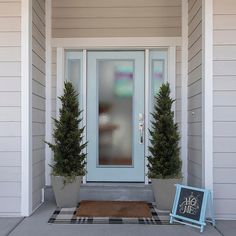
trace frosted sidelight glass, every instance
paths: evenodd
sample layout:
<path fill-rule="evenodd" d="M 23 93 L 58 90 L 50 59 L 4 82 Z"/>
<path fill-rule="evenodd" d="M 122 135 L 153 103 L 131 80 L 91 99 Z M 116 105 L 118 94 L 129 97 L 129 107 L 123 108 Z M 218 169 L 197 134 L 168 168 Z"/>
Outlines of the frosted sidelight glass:
<path fill-rule="evenodd" d="M 155 101 L 154 97 L 156 96 L 159 91 L 160 88 L 163 83 L 168 81 L 168 75 L 167 71 L 168 71 L 167 65 L 168 65 L 167 61 L 168 57 L 168 52 L 165 50 L 152 50 L 154 51 L 150 51 L 150 81 L 149 100 L 149 105 L 150 111 L 152 111 L 154 106 Z"/>
<path fill-rule="evenodd" d="M 71 81 L 75 89 L 79 95 L 78 100 L 79 98 L 80 105 L 80 109 L 82 109 L 82 52 L 78 51 L 66 51 L 65 56 L 65 80 L 70 81 Z"/>
<path fill-rule="evenodd" d="M 158 93 L 162 83 L 164 82 L 164 65 L 164 60 L 153 60 L 152 63 L 152 86 L 153 90 L 152 91 L 155 96 Z"/>

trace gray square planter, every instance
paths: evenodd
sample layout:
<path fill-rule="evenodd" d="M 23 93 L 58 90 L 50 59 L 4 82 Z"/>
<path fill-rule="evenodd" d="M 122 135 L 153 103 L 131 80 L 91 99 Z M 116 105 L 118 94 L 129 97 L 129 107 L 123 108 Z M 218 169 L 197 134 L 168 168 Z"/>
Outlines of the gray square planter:
<path fill-rule="evenodd" d="M 175 184 L 179 183 L 179 185 L 182 181 L 182 179 L 151 179 L 152 183 L 152 188 L 155 200 L 157 207 L 159 210 L 170 211 L 172 210 L 173 203 L 174 201 L 175 191 L 176 189 Z"/>
<path fill-rule="evenodd" d="M 82 176 L 77 176 L 74 182 L 70 183 L 66 183 L 65 186 L 63 182 L 64 177 L 60 176 L 52 176 L 54 175 L 51 176 L 52 182 L 52 187 L 55 195 L 56 203 L 58 207 L 76 207 L 80 199 L 80 188 L 81 184 Z"/>

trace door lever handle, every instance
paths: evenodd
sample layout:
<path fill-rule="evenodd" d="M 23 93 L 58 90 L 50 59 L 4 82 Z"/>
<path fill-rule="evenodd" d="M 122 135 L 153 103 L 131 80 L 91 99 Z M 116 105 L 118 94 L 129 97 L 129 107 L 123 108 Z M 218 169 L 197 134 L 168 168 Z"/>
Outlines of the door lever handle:
<path fill-rule="evenodd" d="M 144 114 L 143 113 L 139 113 L 139 132 L 140 138 L 139 139 L 139 143 L 142 144 L 144 143 Z"/>

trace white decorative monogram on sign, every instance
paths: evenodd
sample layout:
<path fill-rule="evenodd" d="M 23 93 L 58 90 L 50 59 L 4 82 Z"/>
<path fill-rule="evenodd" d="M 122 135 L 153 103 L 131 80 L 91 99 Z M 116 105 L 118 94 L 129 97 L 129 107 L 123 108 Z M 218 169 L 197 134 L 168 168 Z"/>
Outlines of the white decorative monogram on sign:
<path fill-rule="evenodd" d="M 180 212 L 184 214 L 186 213 L 190 214 L 195 215 L 198 213 L 200 207 L 199 205 L 199 201 L 198 199 L 199 195 L 195 196 L 194 197 L 193 192 L 191 192 L 191 195 L 185 198 L 185 200 L 179 205 L 180 209 Z"/>

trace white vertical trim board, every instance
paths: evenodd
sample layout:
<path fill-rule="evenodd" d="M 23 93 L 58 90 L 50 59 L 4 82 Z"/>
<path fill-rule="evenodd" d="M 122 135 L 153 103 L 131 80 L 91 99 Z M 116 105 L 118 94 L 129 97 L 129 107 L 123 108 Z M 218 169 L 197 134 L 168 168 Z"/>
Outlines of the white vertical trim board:
<path fill-rule="evenodd" d="M 51 79 L 51 59 L 52 55 L 51 40 L 51 0 L 46 0 L 46 112 L 45 114 L 46 118 L 46 122 L 45 139 L 49 142 L 53 141 L 52 140 L 52 131 L 51 112 L 52 111 L 51 104 L 51 84 L 52 86 Z M 45 164 L 45 177 L 46 185 L 51 185 L 51 180 L 50 175 L 51 169 L 52 168 L 48 165 L 51 164 L 52 156 L 52 152 L 48 145 L 46 145 L 45 150 L 45 155 L 46 159 Z"/>
<path fill-rule="evenodd" d="M 147 176 L 148 172 L 148 166 L 147 168 L 148 161 L 147 157 L 149 154 L 148 145 L 149 147 L 149 133 L 148 129 L 149 119 L 149 98 L 149 94 L 150 90 L 149 89 L 150 85 L 149 74 L 149 58 L 150 53 L 149 49 L 146 49 L 145 52 L 145 126 L 147 127 L 144 127 L 145 133 L 145 158 L 144 163 L 145 167 L 145 184 L 149 184 L 149 180 Z"/>
<path fill-rule="evenodd" d="M 57 120 L 59 117 L 59 110 L 61 106 L 61 103 L 59 99 L 57 98 L 59 97 L 63 94 L 63 90 L 64 76 L 65 78 L 64 73 L 65 60 L 64 57 L 64 48 L 59 47 L 58 49 L 57 47 L 57 85 L 56 102 L 56 114 Z"/>
<path fill-rule="evenodd" d="M 21 155 L 22 174 L 21 193 L 21 212 L 22 216 L 29 216 L 32 212 L 32 0 L 22 0 L 21 3 L 21 136 L 22 134 L 21 147 L 22 150 Z"/>
<path fill-rule="evenodd" d="M 45 188 L 46 187 L 42 188 L 42 194 L 41 192 L 42 196 L 42 205 L 45 201 Z"/>
<path fill-rule="evenodd" d="M 203 74 L 202 84 L 203 98 L 202 105 L 203 109 L 202 120 L 203 123 L 202 128 L 202 158 L 203 174 L 202 178 L 204 187 L 213 190 L 213 0 L 202 0 L 202 12 L 203 10 L 202 19 L 202 44 L 203 48 L 202 59 L 203 64 L 202 69 L 202 76 Z"/>
<path fill-rule="evenodd" d="M 87 140 L 87 50 L 83 50 L 82 70 L 82 83 L 83 89 L 82 87 L 83 95 L 83 100 L 82 98 L 83 103 L 82 105 L 83 111 L 82 116 L 83 114 L 83 126 L 85 126 L 84 135 L 84 142 L 88 141 Z M 83 183 L 86 183 L 87 178 L 86 174 L 83 178 Z M 87 154 L 87 146 L 85 150 Z"/>
<path fill-rule="evenodd" d="M 175 83 L 176 85 L 176 47 L 174 46 L 172 46 L 168 48 L 168 81 L 170 85 L 171 94 L 172 99 L 175 99 L 176 97 L 176 91 L 175 93 L 176 88 Z M 175 108 L 175 101 L 172 108 L 173 111 L 177 110 Z"/>
<path fill-rule="evenodd" d="M 188 136 L 188 103 L 188 89 L 187 85 L 188 75 L 188 0 L 182 0 L 182 43 L 181 50 L 182 48 L 181 57 L 181 72 L 182 76 L 181 85 L 181 135 L 181 153 L 182 163 L 183 183 L 186 184 L 188 183 L 188 150 L 187 152 L 188 144 L 187 138 Z"/>

